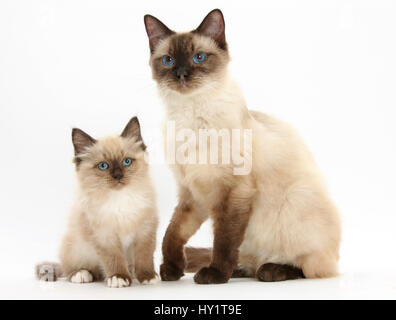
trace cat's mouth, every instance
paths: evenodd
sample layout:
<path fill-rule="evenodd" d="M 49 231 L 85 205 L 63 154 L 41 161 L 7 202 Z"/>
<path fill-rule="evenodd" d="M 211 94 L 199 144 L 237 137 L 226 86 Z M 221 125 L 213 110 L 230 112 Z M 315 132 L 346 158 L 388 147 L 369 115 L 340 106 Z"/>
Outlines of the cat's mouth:
<path fill-rule="evenodd" d="M 119 180 L 114 183 L 114 187 L 117 189 L 122 188 L 125 184 L 123 181 Z"/>
<path fill-rule="evenodd" d="M 180 75 L 179 82 L 181 87 L 185 87 L 187 86 L 186 81 L 186 79 L 183 74 L 181 77 Z"/>
<path fill-rule="evenodd" d="M 183 76 L 182 76 L 178 78 L 177 78 L 172 87 L 173 87 L 172 89 L 181 93 L 187 93 L 191 92 L 194 88 L 194 87 L 191 82 L 191 80 Z"/>
<path fill-rule="evenodd" d="M 180 76 L 172 78 L 171 81 L 167 82 L 167 88 L 182 94 L 188 94 L 197 89 L 198 87 L 196 82 L 192 77 L 188 76 Z"/>

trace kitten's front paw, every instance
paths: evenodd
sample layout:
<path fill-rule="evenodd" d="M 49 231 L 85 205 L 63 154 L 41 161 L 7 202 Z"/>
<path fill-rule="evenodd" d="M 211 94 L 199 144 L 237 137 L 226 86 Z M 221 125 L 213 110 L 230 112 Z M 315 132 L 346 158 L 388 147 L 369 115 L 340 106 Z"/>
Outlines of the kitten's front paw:
<path fill-rule="evenodd" d="M 108 287 L 113 288 L 121 288 L 130 286 L 131 282 L 131 279 L 127 276 L 117 275 L 113 275 L 107 279 L 107 283 Z"/>
<path fill-rule="evenodd" d="M 159 277 L 156 273 L 155 276 L 153 278 L 144 280 L 142 283 L 142 284 L 146 285 L 150 285 L 155 284 L 159 282 Z"/>
<path fill-rule="evenodd" d="M 136 272 L 136 277 L 140 283 L 145 284 L 152 284 L 158 281 L 158 275 L 153 271 L 145 271 L 143 272 Z"/>
<path fill-rule="evenodd" d="M 89 271 L 85 270 L 81 270 L 79 271 L 78 271 L 71 276 L 70 281 L 73 283 L 89 283 L 93 281 L 93 277 L 91 273 Z"/>
<path fill-rule="evenodd" d="M 174 281 L 178 280 L 183 276 L 184 276 L 183 270 L 180 269 L 172 265 L 167 263 L 163 263 L 160 267 L 160 274 L 162 281 Z"/>
<path fill-rule="evenodd" d="M 217 269 L 212 267 L 204 267 L 199 271 L 195 274 L 194 279 L 195 282 L 199 284 L 220 284 L 228 282 L 229 278 L 224 273 Z"/>

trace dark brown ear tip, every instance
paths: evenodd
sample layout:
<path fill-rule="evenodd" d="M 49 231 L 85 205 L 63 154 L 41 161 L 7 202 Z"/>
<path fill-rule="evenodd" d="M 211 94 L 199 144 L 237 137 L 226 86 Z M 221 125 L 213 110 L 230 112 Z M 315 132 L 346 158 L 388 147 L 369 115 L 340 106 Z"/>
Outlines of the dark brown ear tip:
<path fill-rule="evenodd" d="M 130 123 L 135 123 L 140 126 L 140 124 L 137 116 L 135 116 L 131 118 Z"/>
<path fill-rule="evenodd" d="M 217 8 L 215 9 L 214 9 L 207 14 L 207 16 L 209 16 L 216 13 L 216 14 L 220 15 L 223 21 L 224 21 L 224 16 L 221 10 Z"/>
<path fill-rule="evenodd" d="M 147 14 L 145 15 L 144 16 L 144 24 L 147 31 L 148 32 L 150 26 L 150 22 L 153 23 L 153 22 L 159 20 L 157 19 L 153 16 L 148 14 Z"/>
<path fill-rule="evenodd" d="M 78 128 L 72 128 L 72 138 L 74 139 L 77 134 L 84 137 L 88 138 L 92 143 L 96 142 L 96 140 L 92 137 L 82 130 Z"/>
<path fill-rule="evenodd" d="M 144 23 L 146 24 L 149 19 L 155 19 L 152 15 L 148 14 L 145 14 L 144 17 Z"/>
<path fill-rule="evenodd" d="M 77 134 L 83 132 L 81 129 L 77 128 L 72 128 L 72 132 L 70 133 L 72 133 L 72 137 L 74 137 L 76 133 Z"/>
<path fill-rule="evenodd" d="M 144 23 L 146 27 L 148 23 L 151 23 L 149 22 L 164 24 L 159 19 L 152 15 L 148 14 L 144 15 Z"/>
<path fill-rule="evenodd" d="M 217 12 L 223 16 L 223 15 L 222 11 L 218 8 L 215 8 L 217 9 L 213 9 L 212 12 L 211 10 L 209 14 L 216 12 Z"/>

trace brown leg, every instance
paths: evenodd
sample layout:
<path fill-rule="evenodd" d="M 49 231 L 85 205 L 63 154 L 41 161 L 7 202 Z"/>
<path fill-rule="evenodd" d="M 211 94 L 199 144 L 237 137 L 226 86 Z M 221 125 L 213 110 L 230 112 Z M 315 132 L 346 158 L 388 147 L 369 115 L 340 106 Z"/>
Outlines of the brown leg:
<path fill-rule="evenodd" d="M 122 249 L 120 241 L 114 241 L 117 243 L 112 243 L 112 245 L 100 245 L 96 244 L 95 248 L 104 271 L 105 276 L 109 279 L 115 276 L 115 277 L 123 279 L 128 281 L 128 285 L 132 282 L 130 274 L 128 270 L 127 262 Z"/>
<path fill-rule="evenodd" d="M 207 215 L 204 215 L 193 209 L 193 202 L 188 191 L 184 190 L 180 199 L 179 205 L 175 209 L 174 214 L 164 237 L 162 246 L 163 258 L 163 262 L 160 268 L 160 273 L 162 281 L 174 281 L 180 279 L 184 274 L 186 263 L 184 255 L 184 246 L 188 240 L 199 228 L 203 222 L 207 219 Z"/>
<path fill-rule="evenodd" d="M 134 242 L 134 261 L 135 275 L 139 282 L 149 281 L 156 278 L 156 274 L 154 268 L 153 256 L 154 254 L 156 243 L 156 236 L 157 222 L 153 220 L 151 231 L 147 232 L 147 230 L 145 230 L 144 234 L 138 234 Z"/>
<path fill-rule="evenodd" d="M 292 280 L 300 278 L 304 278 L 302 270 L 293 266 L 270 263 L 262 265 L 257 271 L 256 276 L 260 281 L 267 282 L 281 281 L 288 280 Z"/>
<path fill-rule="evenodd" d="M 243 196 L 240 190 L 230 191 L 224 198 L 222 202 L 213 210 L 214 226 L 214 244 L 211 264 L 207 267 L 202 268 L 194 277 L 195 282 L 199 284 L 216 284 L 229 282 L 228 281 L 237 267 L 238 261 L 238 250 L 243 240 L 245 231 L 248 224 L 251 211 L 251 200 L 250 196 Z"/>

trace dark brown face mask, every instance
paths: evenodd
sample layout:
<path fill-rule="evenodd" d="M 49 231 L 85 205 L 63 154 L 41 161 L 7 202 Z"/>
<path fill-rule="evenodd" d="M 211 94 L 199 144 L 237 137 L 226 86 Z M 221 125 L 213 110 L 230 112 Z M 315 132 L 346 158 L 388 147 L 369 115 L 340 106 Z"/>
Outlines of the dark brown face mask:
<path fill-rule="evenodd" d="M 225 37 L 225 25 L 223 16 L 220 10 L 216 9 L 209 13 L 202 22 L 197 29 L 186 33 L 177 33 L 171 30 L 155 17 L 146 14 L 144 19 L 149 41 L 150 51 L 152 56 L 151 65 L 153 73 L 153 78 L 159 83 L 163 84 L 171 89 L 184 93 L 194 90 L 211 81 L 228 63 L 229 59 Z M 167 41 L 168 51 L 164 56 L 155 56 L 156 49 L 161 41 Z M 202 48 L 202 42 L 198 36 L 207 37 L 211 42 L 206 43 L 207 48 Z"/>
<path fill-rule="evenodd" d="M 89 148 L 94 145 L 97 141 L 89 135 L 82 130 L 77 128 L 72 128 L 72 140 L 74 148 L 75 159 L 74 160 L 77 166 L 82 162 L 80 155 Z M 143 151 L 146 151 L 146 146 L 143 141 L 141 134 L 140 125 L 137 117 L 133 117 L 128 123 L 121 134 L 121 137 L 128 138 L 134 138 L 138 142 L 139 142 Z M 112 177 L 119 180 L 123 178 L 123 167 L 127 166 L 131 164 L 133 160 L 133 159 L 128 158 L 131 162 L 124 163 L 125 159 L 121 159 L 121 163 L 113 162 L 111 173 Z M 107 170 L 110 166 L 108 162 L 102 162 L 97 166 L 99 166 L 103 163 L 103 167 L 98 168 L 102 170 Z"/>

